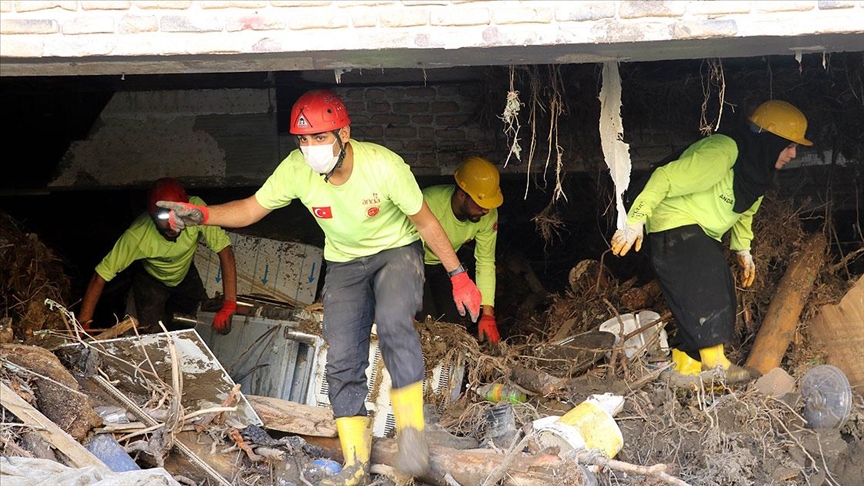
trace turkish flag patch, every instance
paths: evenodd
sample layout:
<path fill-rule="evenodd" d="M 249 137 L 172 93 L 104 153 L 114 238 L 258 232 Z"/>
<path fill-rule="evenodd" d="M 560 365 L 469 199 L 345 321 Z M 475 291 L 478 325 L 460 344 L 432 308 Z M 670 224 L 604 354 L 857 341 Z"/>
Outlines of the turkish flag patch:
<path fill-rule="evenodd" d="M 331 207 L 313 207 L 312 212 L 316 218 L 323 219 L 332 219 L 333 218 Z"/>

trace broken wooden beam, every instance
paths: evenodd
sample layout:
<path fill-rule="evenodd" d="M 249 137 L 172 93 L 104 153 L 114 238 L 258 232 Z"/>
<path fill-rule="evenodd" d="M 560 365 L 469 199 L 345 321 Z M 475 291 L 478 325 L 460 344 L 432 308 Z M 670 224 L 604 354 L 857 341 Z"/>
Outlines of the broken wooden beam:
<path fill-rule="evenodd" d="M 812 289 L 819 270 L 823 263 L 827 244 L 825 236 L 819 232 L 808 239 L 799 253 L 794 258 L 782 278 L 772 299 L 763 321 L 758 331 L 746 365 L 755 368 L 763 374 L 780 365 L 788 347 L 794 336 L 803 307 Z"/>
<path fill-rule="evenodd" d="M 126 316 L 126 318 L 110 328 L 104 330 L 92 336 L 89 340 L 107 340 L 122 336 L 125 333 L 133 329 L 138 327 L 138 320 L 131 316 Z"/>
<path fill-rule="evenodd" d="M 273 430 L 295 434 L 322 437 L 337 437 L 337 432 L 331 409 L 307 405 L 280 399 L 262 396 L 246 395 L 247 400 L 261 419 L 265 428 Z"/>
<path fill-rule="evenodd" d="M 854 287 L 848 291 L 838 304 L 823 305 L 819 308 L 818 312 L 810 322 L 808 329 L 813 345 L 826 355 L 826 364 L 834 365 L 844 372 L 854 390 L 864 390 L 864 360 L 859 356 L 864 345 L 864 275 L 858 279 Z"/>

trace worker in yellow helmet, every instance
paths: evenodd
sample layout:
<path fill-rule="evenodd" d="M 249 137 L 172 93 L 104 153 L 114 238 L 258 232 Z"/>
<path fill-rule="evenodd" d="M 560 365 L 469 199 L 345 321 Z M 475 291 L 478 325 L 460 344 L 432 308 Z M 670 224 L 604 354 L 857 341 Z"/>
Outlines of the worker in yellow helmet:
<path fill-rule="evenodd" d="M 497 345 L 500 339 L 494 312 L 496 281 L 495 255 L 498 232 L 498 208 L 504 201 L 499 185 L 500 176 L 496 167 L 486 159 L 476 155 L 464 160 L 454 174 L 455 184 L 436 185 L 423 189 L 424 199 L 432 212 L 440 222 L 454 250 L 458 252 L 463 245 L 473 240 L 475 244 L 476 282 L 482 296 L 481 316 L 477 325 L 478 339 Z M 426 284 L 424 290 L 424 306 L 422 314 L 450 322 L 460 322 L 449 291 L 449 277 L 440 260 L 424 240 L 424 254 Z"/>
<path fill-rule="evenodd" d="M 805 138 L 807 119 L 800 110 L 788 102 L 774 100 L 763 103 L 750 115 L 748 126 L 730 135 L 716 134 L 697 141 L 668 163 L 654 169 L 644 187 L 635 191 L 633 202 L 628 211 L 626 228 L 617 230 L 610 241 L 614 255 L 625 256 L 631 248 L 640 251 L 644 233 L 648 234 L 651 262 L 660 282 L 664 297 L 677 324 L 677 333 L 671 343 L 674 369 L 683 375 L 695 375 L 704 370 L 720 370 L 728 383 L 748 381 L 759 376 L 757 370 L 732 364 L 725 354 L 724 344 L 733 341 L 736 310 L 735 281 L 722 249 L 721 238 L 731 229 L 730 249 L 736 252 L 741 268 L 739 284 L 746 289 L 755 281 L 756 269 L 750 250 L 753 237 L 752 220 L 775 173 L 796 157 L 799 145 L 811 146 L 812 142 Z"/>

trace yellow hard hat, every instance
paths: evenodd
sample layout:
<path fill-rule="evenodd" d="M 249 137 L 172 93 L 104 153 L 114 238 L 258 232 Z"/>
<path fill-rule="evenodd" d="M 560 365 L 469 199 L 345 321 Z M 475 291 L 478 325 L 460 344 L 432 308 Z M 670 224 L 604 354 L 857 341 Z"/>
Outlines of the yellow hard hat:
<path fill-rule="evenodd" d="M 454 176 L 457 185 L 471 197 L 477 205 L 485 209 L 491 209 L 499 207 L 503 202 L 503 197 L 499 184 L 500 177 L 497 169 L 491 162 L 484 158 L 475 155 L 464 160 L 460 167 L 455 171 Z"/>
<path fill-rule="evenodd" d="M 788 102 L 776 100 L 772 100 L 762 103 L 748 119 L 759 127 L 773 134 L 796 143 L 807 146 L 812 146 L 812 142 L 804 137 L 807 127 L 807 119 L 800 110 Z"/>

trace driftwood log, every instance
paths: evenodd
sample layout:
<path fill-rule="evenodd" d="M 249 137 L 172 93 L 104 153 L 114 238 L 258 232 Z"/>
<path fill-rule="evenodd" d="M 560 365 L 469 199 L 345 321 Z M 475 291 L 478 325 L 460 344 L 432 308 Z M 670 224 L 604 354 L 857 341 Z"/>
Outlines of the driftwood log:
<path fill-rule="evenodd" d="M 795 334 L 801 312 L 812 289 L 820 268 L 823 263 L 827 243 L 824 234 L 818 233 L 807 240 L 798 255 L 794 256 L 791 263 L 780 282 L 755 339 L 753 347 L 745 365 L 755 368 L 763 374 L 780 365 L 788 347 Z"/>
<path fill-rule="evenodd" d="M 430 445 L 430 474 L 419 479 L 429 484 L 445 486 L 450 484 L 446 478 L 447 474 L 460 485 L 480 485 L 505 459 L 510 460 L 507 456 L 496 451 L 484 449 L 462 450 L 434 445 Z M 530 456 L 521 455 L 513 459 L 508 465 L 506 477 L 502 483 L 506 485 L 543 486 L 557 483 L 556 478 L 564 468 L 571 468 L 576 465 L 565 463 L 559 456 L 546 454 Z M 371 460 L 373 464 L 381 464 L 394 467 L 397 453 L 397 443 L 395 439 L 376 439 L 373 444 Z M 342 454 L 338 439 L 317 437 L 304 437 L 308 443 L 321 447 L 328 456 L 338 461 L 343 461 Z"/>

